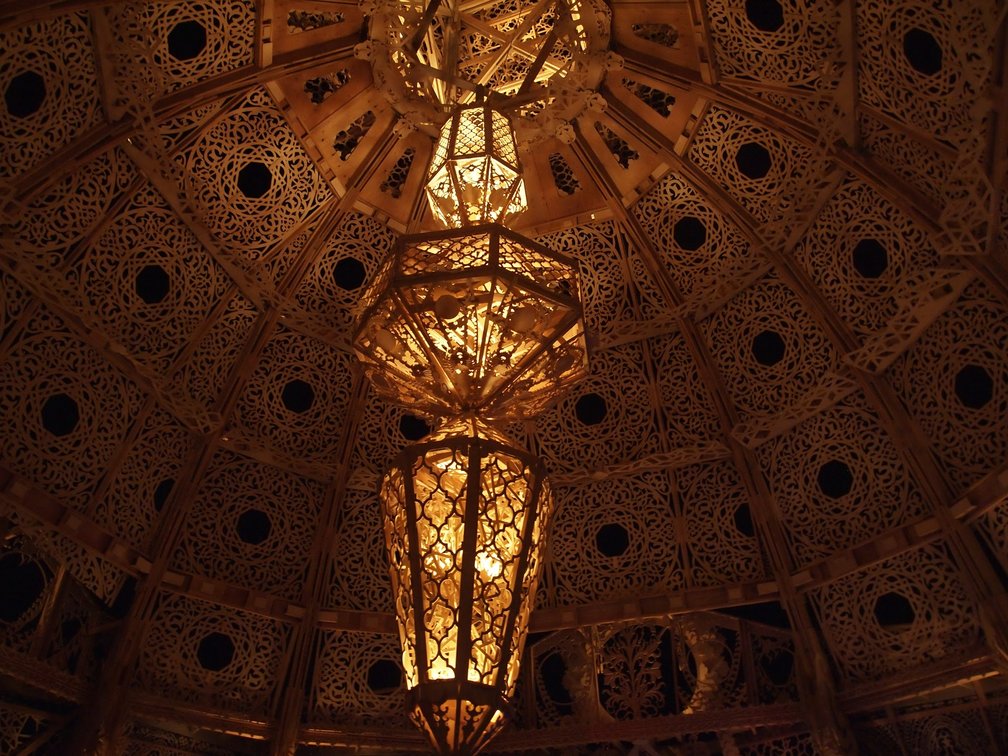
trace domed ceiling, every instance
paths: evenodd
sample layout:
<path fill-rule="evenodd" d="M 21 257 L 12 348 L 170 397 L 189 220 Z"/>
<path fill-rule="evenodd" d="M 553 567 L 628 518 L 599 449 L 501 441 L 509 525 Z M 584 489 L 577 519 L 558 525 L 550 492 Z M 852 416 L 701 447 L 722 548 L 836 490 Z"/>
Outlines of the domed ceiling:
<path fill-rule="evenodd" d="M 934 754 L 1008 752 L 1008 255 L 1006 5 L 998 0 L 612 0 L 589 15 L 609 37 L 591 56 L 587 88 L 524 103 L 513 112 L 530 206 L 514 229 L 580 261 L 592 374 L 541 417 L 509 429 L 549 465 L 557 507 L 511 727 L 490 749 L 518 753 Z M 0 194 L 4 229 L 0 277 L 0 752 L 167 754 L 401 752 L 425 748 L 403 713 L 403 685 L 375 485 L 398 448 L 431 432 L 429 421 L 372 397 L 348 343 L 357 299 L 399 234 L 432 227 L 422 188 L 436 128 L 405 106 L 368 18 L 386 4 L 294 0 L 0 2 Z M 552 3 L 465 0 L 460 65 L 481 82 L 522 72 L 542 31 L 522 20 Z"/>

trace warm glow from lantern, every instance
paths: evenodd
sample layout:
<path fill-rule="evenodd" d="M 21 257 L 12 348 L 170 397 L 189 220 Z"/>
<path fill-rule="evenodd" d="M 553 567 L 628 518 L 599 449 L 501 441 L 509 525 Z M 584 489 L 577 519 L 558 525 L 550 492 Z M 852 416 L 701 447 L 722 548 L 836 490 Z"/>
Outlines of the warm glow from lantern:
<path fill-rule="evenodd" d="M 391 400 L 434 415 L 478 414 L 483 420 L 534 416 L 587 373 L 587 352 L 580 306 L 578 269 L 574 261 L 497 226 L 480 226 L 469 230 L 404 237 L 395 254 L 362 298 L 365 309 L 353 342 L 358 355 L 367 366 L 376 390 Z"/>
<path fill-rule="evenodd" d="M 382 483 L 381 497 L 411 715 L 441 753 L 475 753 L 502 725 L 515 685 L 541 562 L 541 552 L 551 500 L 540 462 L 489 427 L 472 419 L 451 423 L 428 441 L 405 448 Z"/>
<path fill-rule="evenodd" d="M 502 113 L 481 105 L 456 110 L 442 128 L 428 175 L 426 190 L 432 213 L 445 227 L 454 228 L 469 224 L 500 222 L 524 211 L 527 206 L 524 185 L 518 164 L 515 138 L 507 119 Z"/>

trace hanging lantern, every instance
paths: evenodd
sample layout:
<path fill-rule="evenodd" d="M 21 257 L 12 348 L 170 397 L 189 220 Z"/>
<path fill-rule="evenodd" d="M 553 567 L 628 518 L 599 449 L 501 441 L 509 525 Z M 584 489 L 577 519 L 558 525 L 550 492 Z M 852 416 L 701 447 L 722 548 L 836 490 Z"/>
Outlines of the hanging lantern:
<path fill-rule="evenodd" d="M 354 338 L 355 351 L 366 366 L 375 390 L 387 399 L 430 415 L 478 415 L 484 420 L 534 416 L 587 373 L 587 353 L 579 294 L 579 278 L 576 262 L 496 225 L 404 237 L 362 298 L 363 311 Z"/>
<path fill-rule="evenodd" d="M 517 159 L 516 140 L 507 117 L 485 105 L 454 109 L 452 117 L 442 127 L 428 174 L 426 190 L 433 215 L 447 228 L 457 228 L 464 225 L 500 222 L 524 211 L 527 206 L 524 185 Z"/>
<path fill-rule="evenodd" d="M 542 463 L 484 424 L 471 419 L 454 421 L 429 440 L 403 449 L 384 479 L 381 491 L 386 537 L 407 688 L 407 707 L 410 715 L 440 754 L 476 754 L 505 724 L 517 677 L 540 568 L 551 499 Z"/>

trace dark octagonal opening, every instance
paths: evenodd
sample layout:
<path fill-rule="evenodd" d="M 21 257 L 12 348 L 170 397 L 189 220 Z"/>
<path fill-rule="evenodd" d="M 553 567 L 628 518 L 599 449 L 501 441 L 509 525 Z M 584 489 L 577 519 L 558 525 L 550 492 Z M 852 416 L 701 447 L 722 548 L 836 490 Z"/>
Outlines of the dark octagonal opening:
<path fill-rule="evenodd" d="M 887 592 L 877 598 L 873 610 L 874 615 L 880 626 L 887 629 L 898 629 L 902 627 L 911 625 L 915 619 L 915 613 L 911 603 L 905 596 L 895 592 Z"/>
<path fill-rule="evenodd" d="M 682 249 L 692 251 L 699 249 L 706 241 L 706 228 L 704 223 L 699 219 L 693 216 L 684 216 L 675 223 L 673 230 L 673 237 L 677 245 Z"/>
<path fill-rule="evenodd" d="M 269 191 L 272 181 L 272 173 L 266 165 L 258 161 L 252 161 L 247 164 L 239 171 L 237 181 L 238 187 L 242 194 L 251 199 L 261 198 Z"/>
<path fill-rule="evenodd" d="M 314 391 L 308 383 L 299 379 L 294 379 L 287 382 L 281 392 L 281 398 L 285 407 L 292 412 L 300 414 L 308 411 L 313 405 L 315 397 Z"/>
<path fill-rule="evenodd" d="M 11 79 L 5 91 L 5 103 L 8 113 L 14 118 L 26 118 L 37 112 L 41 107 L 46 95 L 45 82 L 41 75 L 34 71 L 25 71 L 18 74 Z"/>
<path fill-rule="evenodd" d="M 913 69 L 925 76 L 935 75 L 942 69 L 943 52 L 936 38 L 929 32 L 915 27 L 905 33 L 903 41 L 903 50 L 908 62 Z"/>
<path fill-rule="evenodd" d="M 155 489 L 153 496 L 153 504 L 155 511 L 160 512 L 162 509 L 173 489 L 175 482 L 173 478 L 166 478 L 159 482 Z"/>
<path fill-rule="evenodd" d="M 170 288 L 170 279 L 164 268 L 157 264 L 150 264 L 140 270 L 135 279 L 135 289 L 138 296 L 147 304 L 155 304 L 164 300 Z"/>
<path fill-rule="evenodd" d="M 993 380 L 987 370 L 981 366 L 973 364 L 965 365 L 955 376 L 955 393 L 961 403 L 965 406 L 972 409 L 980 409 L 992 400 L 994 387 Z"/>
<path fill-rule="evenodd" d="M 383 694 L 392 693 L 400 687 L 402 679 L 402 672 L 400 668 L 394 661 L 386 659 L 379 659 L 370 665 L 367 672 L 367 685 L 372 692 Z"/>
<path fill-rule="evenodd" d="M 738 505 L 735 510 L 733 516 L 734 523 L 737 530 L 744 535 L 748 537 L 753 537 L 755 532 L 749 507 L 744 503 Z"/>
<path fill-rule="evenodd" d="M 402 436 L 410 441 L 419 441 L 431 433 L 432 429 L 431 425 L 424 419 L 412 414 L 406 413 L 401 416 L 399 420 L 399 430 Z"/>
<path fill-rule="evenodd" d="M 853 475 L 848 465 L 840 460 L 832 460 L 825 463 L 820 467 L 817 477 L 818 486 L 823 493 L 831 498 L 837 499 L 849 494 L 853 484 Z"/>
<path fill-rule="evenodd" d="M 167 41 L 169 54 L 177 60 L 182 61 L 190 60 L 196 57 L 205 49 L 207 41 L 206 31 L 202 24 L 194 20 L 178 22 L 168 34 Z"/>
<path fill-rule="evenodd" d="M 854 248 L 852 254 L 853 265 L 859 274 L 865 278 L 874 279 L 879 277 L 886 270 L 888 262 L 886 248 L 877 240 L 873 238 L 865 238 L 860 240 Z"/>
<path fill-rule="evenodd" d="M 765 366 L 775 365 L 782 360 L 785 352 L 785 345 L 783 339 L 777 332 L 770 330 L 764 330 L 753 338 L 751 347 L 753 355 L 757 362 Z"/>
<path fill-rule="evenodd" d="M 771 168 L 772 160 L 770 153 L 763 145 L 756 142 L 748 142 L 738 148 L 735 159 L 738 169 L 746 177 L 754 180 L 764 178 Z"/>
<path fill-rule="evenodd" d="M 747 17 L 752 24 L 761 31 L 772 32 L 779 30 L 784 24 L 783 9 L 779 0 L 746 0 L 745 9 Z"/>
<path fill-rule="evenodd" d="M 623 555 L 629 547 L 629 534 L 625 527 L 616 523 L 610 523 L 604 525 L 599 528 L 596 534 L 596 545 L 599 551 L 604 555 L 608 557 L 617 557 Z"/>
<path fill-rule="evenodd" d="M 259 545 L 268 538 L 271 531 L 271 521 L 266 513 L 257 509 L 251 508 L 244 511 L 238 518 L 236 527 L 239 538 L 244 542 L 251 545 Z"/>
<path fill-rule="evenodd" d="M 219 632 L 212 632 L 203 637 L 199 644 L 197 651 L 197 658 L 200 665 L 208 671 L 219 671 L 224 669 L 232 662 L 235 652 L 235 647 L 229 636 Z"/>
<path fill-rule="evenodd" d="M 76 401 L 65 393 L 57 393 L 47 398 L 43 405 L 41 412 L 41 419 L 43 427 L 55 436 L 64 436 L 72 433 L 79 423 L 79 410 Z"/>
<path fill-rule="evenodd" d="M 578 420 L 585 425 L 597 425 L 603 421 L 607 413 L 607 407 L 605 399 L 597 393 L 592 392 L 585 394 L 578 398 L 575 404 L 575 414 Z"/>
<path fill-rule="evenodd" d="M 333 270 L 333 279 L 337 286 L 345 290 L 350 291 L 357 289 L 363 284 L 366 276 L 366 271 L 362 262 L 353 257 L 345 257 L 337 262 Z"/>

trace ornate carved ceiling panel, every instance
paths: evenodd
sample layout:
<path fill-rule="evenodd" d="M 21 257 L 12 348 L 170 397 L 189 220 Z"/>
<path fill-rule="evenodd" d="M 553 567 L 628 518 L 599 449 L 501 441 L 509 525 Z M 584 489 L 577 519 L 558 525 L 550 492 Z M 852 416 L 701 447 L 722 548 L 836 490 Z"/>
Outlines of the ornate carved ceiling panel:
<path fill-rule="evenodd" d="M 516 753 L 551 747 L 638 753 L 810 754 L 843 752 L 944 754 L 1007 751 L 1008 541 L 1008 114 L 1003 99 L 1007 18 L 1002 0 L 611 1 L 608 47 L 592 58 L 591 87 L 551 107 L 532 97 L 513 103 L 530 207 L 518 227 L 580 263 L 592 374 L 538 419 L 510 429 L 549 464 L 558 506 L 512 728 L 494 747 Z M 99 737 L 118 738 L 114 753 L 249 753 L 349 746 L 399 752 L 422 747 L 402 715 L 403 683 L 374 486 L 400 447 L 431 432 L 433 423 L 368 395 L 347 345 L 357 300 L 399 234 L 431 225 L 421 191 L 437 125 L 397 102 L 364 48 L 372 5 L 332 0 L 123 0 L 74 2 L 0 3 L 0 678 L 0 751 L 76 752 Z M 467 8 L 502 27 L 462 46 L 465 70 L 485 72 L 522 7 Z"/>

